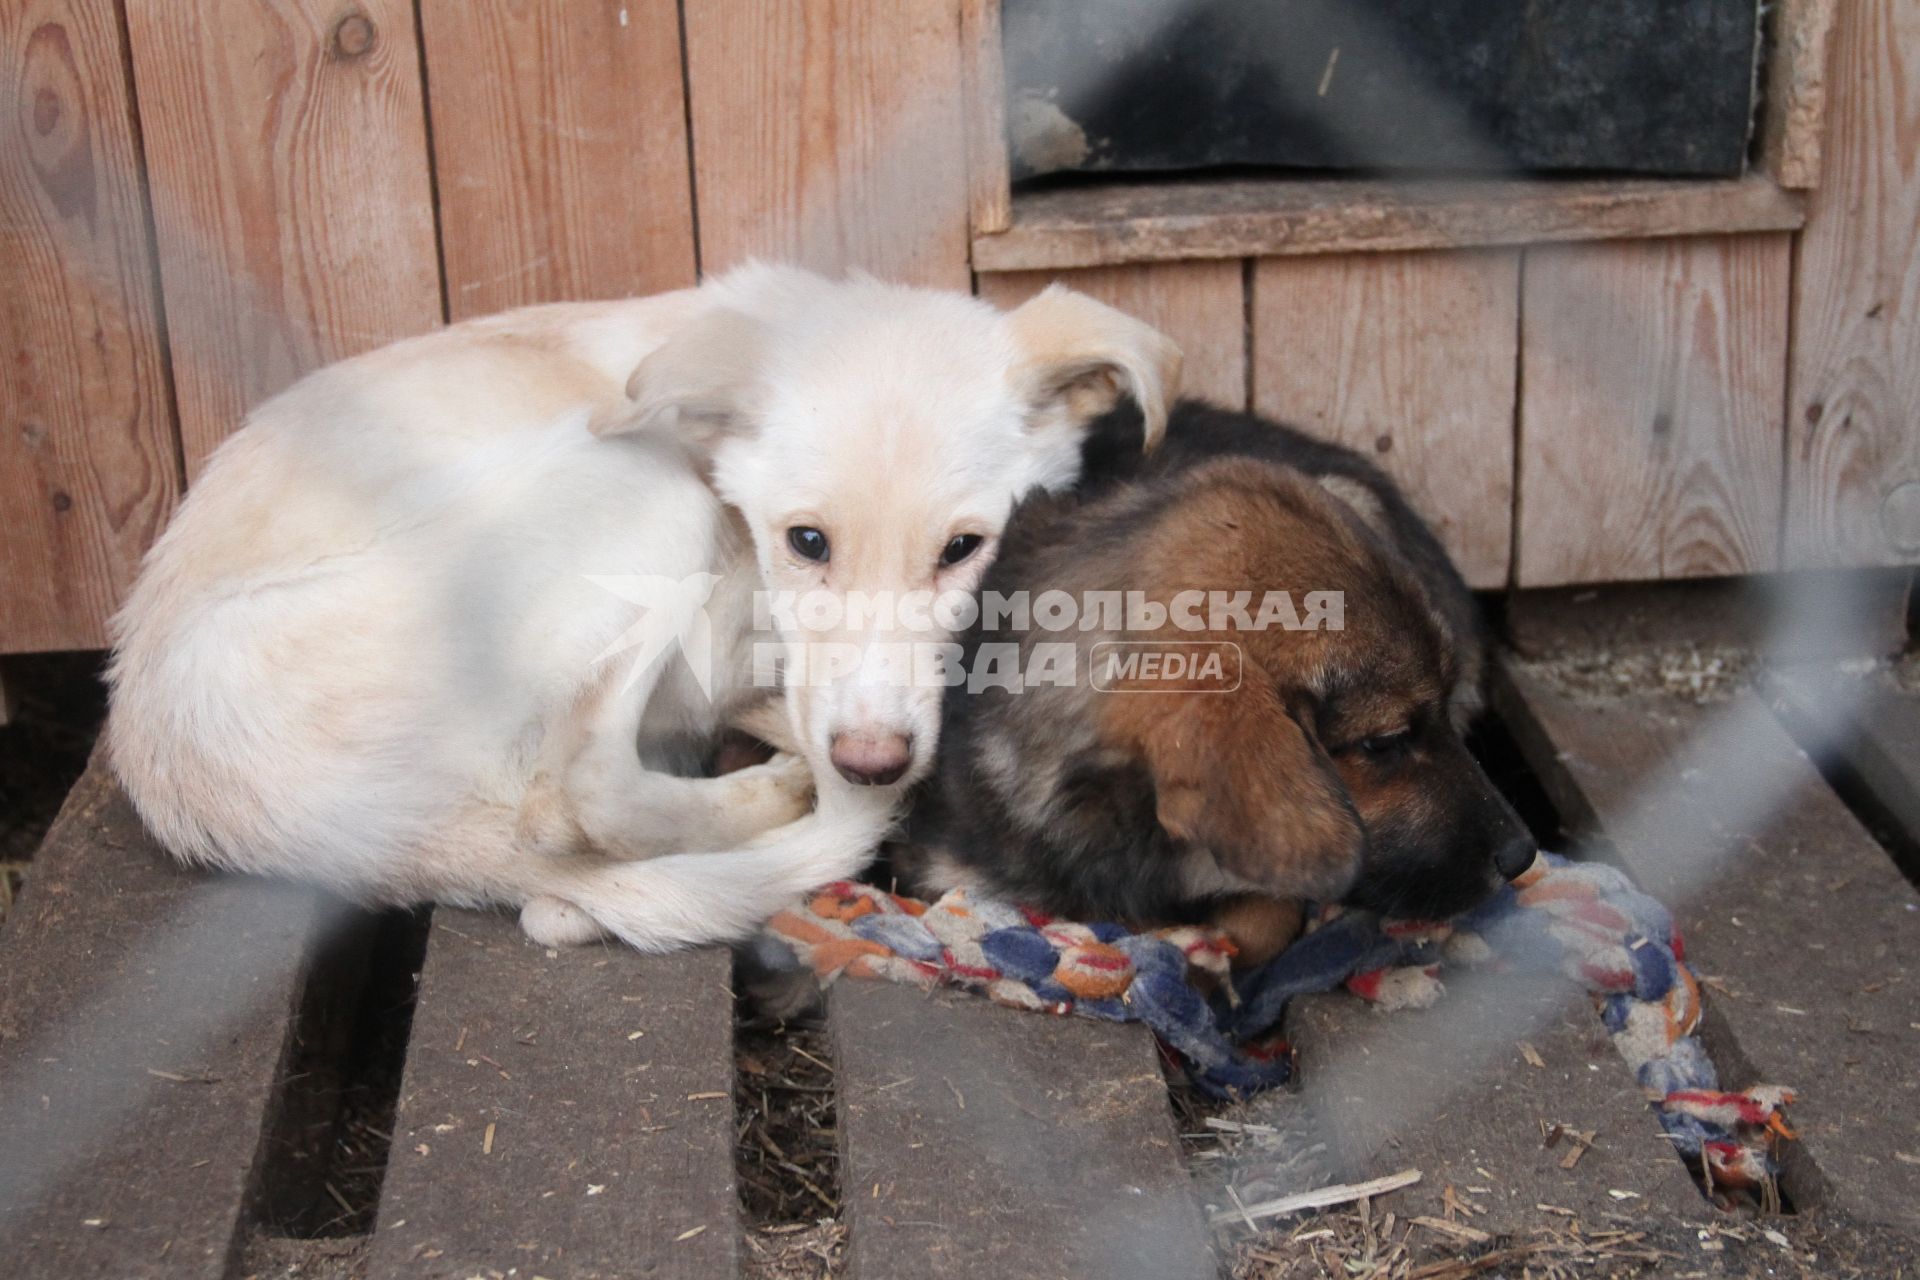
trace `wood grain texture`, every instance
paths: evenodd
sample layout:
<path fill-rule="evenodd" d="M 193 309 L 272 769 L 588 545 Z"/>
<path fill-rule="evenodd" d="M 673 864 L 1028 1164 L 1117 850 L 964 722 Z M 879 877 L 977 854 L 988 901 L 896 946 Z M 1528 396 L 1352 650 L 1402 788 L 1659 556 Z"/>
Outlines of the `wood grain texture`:
<path fill-rule="evenodd" d="M 442 318 L 414 14 L 407 0 L 358 0 L 347 8 L 321 0 L 136 0 L 127 11 L 140 116 L 145 139 L 184 450 L 190 478 L 219 441 L 239 426 L 246 409 L 317 366 L 435 326 Z"/>
<path fill-rule="evenodd" d="M 843 1200 L 849 1233 L 848 1274 L 867 1280 L 976 1280 L 980 1277 L 1150 1276 L 1158 1280 L 1201 1280 L 1219 1274 L 1180 1152 L 1154 1039 L 1144 1026 L 1015 1011 L 965 993 L 929 993 L 891 983 L 848 980 L 831 989 L 828 1009 L 836 1057 Z"/>
<path fill-rule="evenodd" d="M 106 622 L 178 496 L 179 464 L 168 391 L 139 153 L 122 41 L 112 0 L 25 0 L 0 7 L 0 333 L 0 573 L 0 652 L 104 646 Z"/>
<path fill-rule="evenodd" d="M 1402 1216 L 1446 1216 L 1448 1187 L 1480 1206 L 1472 1226 L 1491 1233 L 1523 1235 L 1556 1223 L 1542 1202 L 1600 1221 L 1621 1202 L 1615 1191 L 1634 1191 L 1641 1213 L 1660 1219 L 1711 1217 L 1625 1060 L 1613 1048 L 1590 995 L 1559 975 L 1521 965 L 1511 972 L 1448 971 L 1445 998 L 1436 1008 L 1394 1010 L 1389 1016 L 1346 991 L 1305 996 L 1288 1008 L 1285 1034 L 1299 1055 L 1301 1089 L 1273 1110 L 1290 1132 L 1297 1116 L 1302 1148 L 1323 1140 L 1329 1149 L 1319 1163 L 1338 1181 L 1360 1181 L 1413 1167 L 1424 1174 L 1421 1182 L 1394 1196 L 1390 1207 Z M 1572 1171 L 1561 1166 L 1570 1144 L 1546 1146 L 1541 1137 L 1552 1125 L 1601 1137 Z M 1538 1067 L 1524 1057 L 1523 1042 L 1539 1057 Z"/>
<path fill-rule="evenodd" d="M 892 280 L 959 289 L 968 288 L 967 216 L 969 204 L 958 7 L 947 0 L 907 4 L 889 0 L 829 0 L 776 4 L 753 0 L 703 0 L 686 6 L 686 40 L 703 272 L 720 271 L 755 257 L 790 260 L 833 274 L 855 267 Z"/>
<path fill-rule="evenodd" d="M 450 320 L 538 302 L 642 295 L 692 285 L 697 272 L 676 0 L 422 0 L 421 7 Z"/>
<path fill-rule="evenodd" d="M 1012 203 L 1011 226 L 1002 234 L 975 237 L 972 258 L 977 271 L 1058 269 L 1132 262 L 1367 251 L 1391 251 L 1797 229 L 1805 220 L 1805 199 L 1764 177 L 1719 181 L 1624 180 L 1387 182 L 1362 179 L 1303 180 L 1284 178 L 1225 180 L 1211 178 L 1066 187 L 1020 194 Z"/>
<path fill-rule="evenodd" d="M 723 1280 L 734 1275 L 738 1242 L 734 1162 L 732 1020 L 729 952 L 717 948 L 651 957 L 613 946 L 546 950 L 527 941 L 511 916 L 442 909 L 430 933 L 368 1272 L 374 1278 L 535 1274 L 587 1280 L 645 1276 L 668 1280 Z"/>
<path fill-rule="evenodd" d="M 1011 182 L 1006 123 L 1006 98 L 1000 0 L 960 0 L 963 87 L 967 127 L 970 228 L 974 235 L 993 235 L 1008 229 L 1011 215 Z"/>
<path fill-rule="evenodd" d="M 1253 287 L 1254 408 L 1359 450 L 1394 476 L 1419 512 L 1431 522 L 1468 582 L 1479 589 L 1506 584 L 1510 555 L 1520 272 L 1517 252 L 1494 251 L 1439 254 L 1340 255 L 1311 259 L 1264 259 L 1256 265 Z"/>
<path fill-rule="evenodd" d="M 0 1222 L 9 1280 L 67 1280 L 78 1275 L 144 1280 L 222 1280 L 245 1222 L 249 1196 L 261 1177 L 269 1130 L 314 955 L 350 913 L 312 891 L 253 878 L 213 876 L 184 869 L 155 846 L 106 766 L 103 749 L 70 794 L 0 939 L 0 1133 Z"/>
<path fill-rule="evenodd" d="M 1761 124 L 1761 160 L 1764 173 L 1785 188 L 1807 189 L 1820 183 L 1828 97 L 1828 52 L 1840 0 L 1783 0 L 1774 8 L 1771 61 L 1768 69 Z"/>
<path fill-rule="evenodd" d="M 1920 562 L 1920 296 L 1920 8 L 1900 0 L 1859 0 L 1843 6 L 1835 34 L 1825 171 L 1799 251 L 1794 297 L 1786 562 L 1793 566 Z"/>
<path fill-rule="evenodd" d="M 1180 393 L 1237 409 L 1245 406 L 1247 390 L 1243 266 L 1238 260 L 1099 268 L 1060 273 L 1043 272 L 981 275 L 978 279 L 979 296 L 1004 308 L 1016 307 L 1056 280 L 1159 328 L 1180 346 L 1184 357 Z"/>
<path fill-rule="evenodd" d="M 1790 247 L 1785 235 L 1555 248 L 1528 252 L 1523 305 L 1517 580 L 1521 587 L 1734 574 L 1777 567 Z"/>
<path fill-rule="evenodd" d="M 1857 812 L 1868 810 L 1868 820 L 1878 827 L 1882 821 L 1905 837 L 1908 852 L 1902 866 L 1910 878 L 1920 877 L 1920 862 L 1911 851 L 1920 849 L 1920 692 L 1903 686 L 1884 670 L 1860 674 L 1827 664 L 1804 664 L 1771 670 L 1765 687 L 1771 705 L 1803 747 L 1829 773 L 1836 764 L 1848 773 L 1871 804 L 1852 803 Z"/>

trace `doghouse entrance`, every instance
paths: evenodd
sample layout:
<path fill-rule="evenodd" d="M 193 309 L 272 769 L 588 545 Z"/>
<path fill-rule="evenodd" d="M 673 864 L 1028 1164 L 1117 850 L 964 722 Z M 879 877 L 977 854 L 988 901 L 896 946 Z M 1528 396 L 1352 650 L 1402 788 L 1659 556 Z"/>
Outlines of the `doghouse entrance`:
<path fill-rule="evenodd" d="M 1003 19 L 1014 174 L 1168 172 L 1251 166 L 1330 171 L 1629 173 L 1666 176 L 1730 176 L 1743 171 L 1751 136 L 1761 29 L 1754 0 L 1693 0 L 1681 13 L 1664 0 L 1399 0 L 1361 5 L 1331 0 L 1202 0 L 1174 5 L 1157 0 L 1004 0 Z"/>

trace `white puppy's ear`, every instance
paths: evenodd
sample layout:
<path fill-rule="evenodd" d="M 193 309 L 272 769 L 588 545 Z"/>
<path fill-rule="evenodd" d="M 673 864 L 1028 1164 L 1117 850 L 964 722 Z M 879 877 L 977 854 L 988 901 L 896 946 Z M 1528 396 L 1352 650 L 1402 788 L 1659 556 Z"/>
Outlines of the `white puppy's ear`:
<path fill-rule="evenodd" d="M 617 436 L 643 430 L 671 434 L 689 444 L 708 445 L 742 423 L 767 350 L 768 336 L 764 323 L 730 308 L 716 307 L 681 328 L 639 362 L 627 381 L 625 401 L 594 413 L 588 427 L 597 436 Z"/>
<path fill-rule="evenodd" d="M 1124 386 L 1144 415 L 1144 447 L 1151 451 L 1163 436 L 1169 409 L 1178 392 L 1182 355 L 1177 345 L 1154 328 L 1085 295 L 1055 284 L 1008 314 L 1007 320 L 1020 354 L 1014 377 L 1035 407 L 1038 419 L 1083 424 L 1114 407 Z"/>

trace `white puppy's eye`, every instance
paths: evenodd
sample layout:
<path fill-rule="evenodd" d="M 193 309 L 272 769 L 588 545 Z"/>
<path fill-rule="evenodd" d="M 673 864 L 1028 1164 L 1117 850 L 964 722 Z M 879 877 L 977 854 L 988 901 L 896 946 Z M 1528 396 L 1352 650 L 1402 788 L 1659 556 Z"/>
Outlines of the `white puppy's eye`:
<path fill-rule="evenodd" d="M 939 561 L 941 567 L 951 567 L 964 561 L 974 554 L 985 540 L 980 534 L 964 534 L 953 537 L 942 551 Z"/>
<path fill-rule="evenodd" d="M 828 562 L 830 555 L 830 546 L 826 535 L 816 528 L 805 526 L 794 526 L 787 531 L 787 540 L 794 553 L 804 560 L 821 563 Z"/>

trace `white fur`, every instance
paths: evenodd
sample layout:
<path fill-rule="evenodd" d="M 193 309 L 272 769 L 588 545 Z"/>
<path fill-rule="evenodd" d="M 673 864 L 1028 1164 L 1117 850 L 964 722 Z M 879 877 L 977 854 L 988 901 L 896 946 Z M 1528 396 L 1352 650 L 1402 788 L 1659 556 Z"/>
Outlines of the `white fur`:
<path fill-rule="evenodd" d="M 515 904 L 530 934 L 555 943 L 609 932 L 647 949 L 741 937 L 798 892 L 861 869 L 890 825 L 902 788 L 851 788 L 826 765 L 828 734 L 851 723 L 904 726 L 923 770 L 936 733 L 938 690 L 793 690 L 788 712 L 806 763 L 788 757 L 714 780 L 689 777 L 718 731 L 764 696 L 750 685 L 751 594 L 761 586 L 822 579 L 787 550 L 784 530 L 800 513 L 834 532 L 833 588 L 911 589 L 934 581 L 934 558 L 958 527 L 994 537 L 1019 492 L 1074 480 L 1089 377 L 1128 380 L 1158 415 L 1178 358 L 1157 334 L 1087 300 L 1057 291 L 1008 316 L 965 297 L 751 267 L 701 289 L 624 302 L 535 307 L 453 327 L 328 367 L 262 405 L 218 452 L 154 550 L 117 621 L 109 741 L 115 768 L 155 836 L 184 860 L 318 881 L 363 899 Z M 688 578 L 714 574 L 712 699 L 677 653 L 635 673 L 632 651 L 606 656 L 638 611 L 588 575 Z M 991 548 L 944 583 L 968 586 Z"/>

